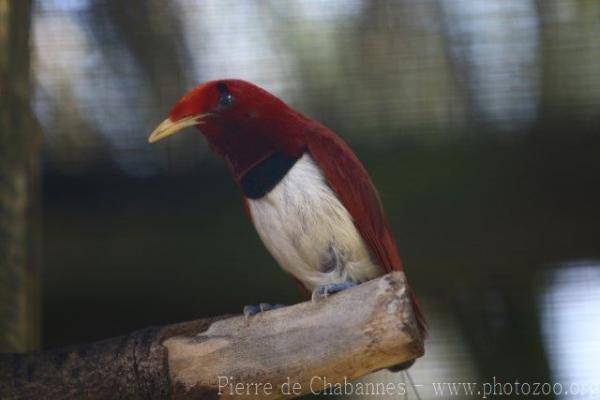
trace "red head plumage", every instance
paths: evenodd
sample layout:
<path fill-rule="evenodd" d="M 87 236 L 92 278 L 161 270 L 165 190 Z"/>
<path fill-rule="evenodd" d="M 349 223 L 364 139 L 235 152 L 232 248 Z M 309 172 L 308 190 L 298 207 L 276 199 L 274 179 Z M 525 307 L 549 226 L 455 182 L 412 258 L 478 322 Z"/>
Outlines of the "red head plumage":
<path fill-rule="evenodd" d="M 303 136 L 307 119 L 295 111 L 282 101 L 254 84 L 241 80 L 227 79 L 207 82 L 197 87 L 184 96 L 172 109 L 167 120 L 152 134 L 149 140 L 153 142 L 168 136 L 188 126 L 197 126 L 207 139 L 212 149 L 227 160 L 237 180 L 254 165 L 276 152 L 283 152 L 297 157 L 304 151 Z"/>

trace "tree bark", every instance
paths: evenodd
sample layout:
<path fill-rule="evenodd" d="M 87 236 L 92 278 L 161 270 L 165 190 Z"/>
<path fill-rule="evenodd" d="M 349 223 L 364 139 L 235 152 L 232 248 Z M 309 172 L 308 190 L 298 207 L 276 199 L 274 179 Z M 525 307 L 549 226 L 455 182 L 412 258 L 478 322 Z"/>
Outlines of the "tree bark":
<path fill-rule="evenodd" d="M 39 345 L 40 332 L 38 255 L 39 191 L 39 170 L 38 166 L 40 135 L 30 107 L 30 50 L 29 46 L 31 10 L 31 0 L 0 0 L 0 352 L 11 351 L 15 352 L 31 350 Z"/>
<path fill-rule="evenodd" d="M 403 273 L 396 272 L 316 302 L 311 301 L 259 314 L 253 317 L 225 316 L 188 322 L 159 328 L 149 328 L 118 338 L 39 353 L 0 355 L 0 399 L 44 398 L 49 399 L 209 399 L 251 396 L 256 399 L 294 397 L 321 390 L 325 382 L 334 383 L 354 379 L 380 369 L 414 360 L 423 354 L 423 343 L 416 325 Z"/>

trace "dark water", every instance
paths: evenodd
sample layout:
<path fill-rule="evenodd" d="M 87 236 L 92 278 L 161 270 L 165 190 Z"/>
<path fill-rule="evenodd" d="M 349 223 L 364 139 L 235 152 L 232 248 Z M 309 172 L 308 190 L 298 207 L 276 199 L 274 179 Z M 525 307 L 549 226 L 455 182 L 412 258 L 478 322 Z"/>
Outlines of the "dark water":
<path fill-rule="evenodd" d="M 356 148 L 382 194 L 411 282 L 422 301 L 431 326 L 426 357 L 413 368 L 415 380 L 427 385 L 420 390 L 425 398 L 434 398 L 431 382 L 450 380 L 545 382 L 600 382 L 600 244 L 600 140 L 593 134 L 570 138 L 536 137 L 421 144 L 397 142 L 383 148 Z M 44 201 L 45 276 L 44 281 L 44 342 L 46 347 L 109 337 L 142 327 L 231 312 L 239 312 L 244 304 L 260 302 L 291 303 L 303 299 L 295 286 L 268 255 L 243 212 L 239 192 L 220 162 L 206 161 L 190 176 L 162 176 L 143 180 L 113 174 L 73 176 L 50 173 L 46 175 Z"/>

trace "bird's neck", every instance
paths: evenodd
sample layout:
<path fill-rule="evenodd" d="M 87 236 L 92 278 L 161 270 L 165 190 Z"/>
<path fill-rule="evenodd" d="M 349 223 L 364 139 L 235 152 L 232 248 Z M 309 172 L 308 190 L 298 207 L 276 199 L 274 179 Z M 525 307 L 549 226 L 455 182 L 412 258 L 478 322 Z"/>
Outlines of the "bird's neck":
<path fill-rule="evenodd" d="M 214 151 L 221 155 L 228 163 L 236 181 L 243 185 L 242 180 L 249 186 L 255 189 L 249 189 L 251 193 L 255 191 L 262 192 L 262 188 L 258 189 L 256 185 L 267 187 L 283 177 L 296 161 L 305 151 L 305 136 L 307 129 L 307 122 L 300 117 L 296 118 L 261 118 L 259 124 L 252 120 L 248 120 L 243 124 L 234 125 L 230 122 L 226 121 L 221 125 L 214 127 L 218 131 L 205 134 Z"/>
<path fill-rule="evenodd" d="M 245 196 L 250 199 L 257 199 L 261 198 L 271 191 L 282 180 L 295 164 L 300 157 L 279 151 L 274 153 L 247 171 L 240 179 L 240 185 Z"/>

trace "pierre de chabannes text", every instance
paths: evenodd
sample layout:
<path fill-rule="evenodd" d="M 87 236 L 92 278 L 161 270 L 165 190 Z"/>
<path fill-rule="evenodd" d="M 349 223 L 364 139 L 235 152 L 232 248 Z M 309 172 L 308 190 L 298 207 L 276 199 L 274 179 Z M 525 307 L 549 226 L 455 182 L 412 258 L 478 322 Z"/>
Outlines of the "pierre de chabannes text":
<path fill-rule="evenodd" d="M 310 393 L 315 394 L 327 394 L 336 395 L 345 394 L 368 395 L 406 395 L 406 384 L 402 382 L 375 383 L 373 382 L 352 382 L 345 377 L 342 382 L 330 382 L 326 377 L 320 376 L 313 376 L 308 384 Z M 292 381 L 289 376 L 284 383 L 276 386 L 269 382 L 236 382 L 234 378 L 230 376 L 217 376 L 218 394 L 236 395 L 241 396 L 245 395 L 256 396 L 271 395 L 278 391 L 285 396 L 297 396 L 306 393 L 306 385 Z"/>

